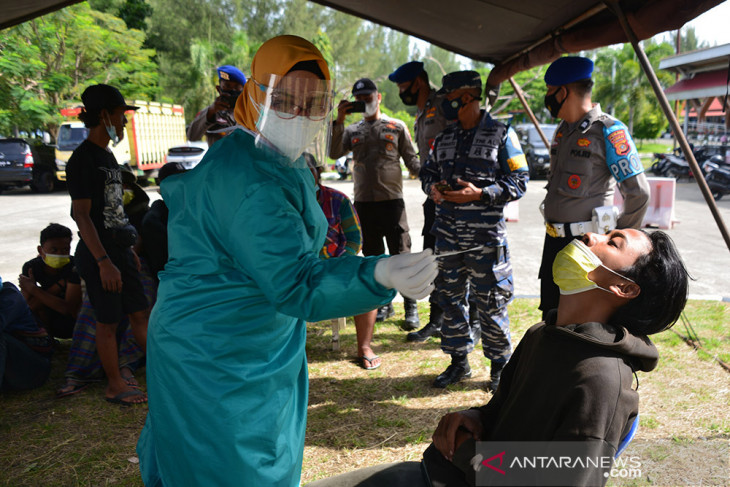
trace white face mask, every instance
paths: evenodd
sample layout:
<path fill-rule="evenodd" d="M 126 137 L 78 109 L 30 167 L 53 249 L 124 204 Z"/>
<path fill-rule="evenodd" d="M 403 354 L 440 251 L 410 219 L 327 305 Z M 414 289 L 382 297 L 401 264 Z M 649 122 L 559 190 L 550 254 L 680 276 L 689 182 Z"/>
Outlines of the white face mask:
<path fill-rule="evenodd" d="M 378 103 L 376 98 L 374 100 L 365 104 L 365 110 L 364 115 L 367 117 L 371 117 L 375 115 L 377 111 L 378 107 Z"/>
<path fill-rule="evenodd" d="M 291 119 L 284 119 L 270 113 L 263 124 L 261 118 L 257 125 L 260 134 L 276 148 L 280 152 L 291 161 L 296 160 L 313 141 L 323 127 L 323 122 L 311 120 L 304 116 L 297 116 Z"/>
<path fill-rule="evenodd" d="M 111 140 L 113 147 L 115 147 L 119 143 L 120 139 L 114 126 L 111 122 L 108 116 L 107 115 L 108 126 L 105 122 L 105 126 L 107 133 Z"/>

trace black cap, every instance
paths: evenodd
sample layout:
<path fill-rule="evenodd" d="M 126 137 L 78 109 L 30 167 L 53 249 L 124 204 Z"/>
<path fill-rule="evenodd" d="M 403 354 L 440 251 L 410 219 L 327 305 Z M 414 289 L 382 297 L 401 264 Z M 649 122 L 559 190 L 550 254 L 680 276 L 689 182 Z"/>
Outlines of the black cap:
<path fill-rule="evenodd" d="M 442 81 L 442 88 L 437 92 L 440 94 L 446 94 L 459 89 L 466 88 L 478 88 L 481 93 L 482 84 L 481 77 L 477 71 L 460 71 L 449 73 L 443 76 Z"/>
<path fill-rule="evenodd" d="M 124 98 L 117 88 L 104 84 L 98 84 L 87 87 L 82 94 L 81 98 L 87 112 L 98 112 L 103 109 L 112 110 L 118 107 L 122 107 L 126 110 L 137 110 L 139 107 L 127 104 Z"/>
<path fill-rule="evenodd" d="M 167 163 L 160 168 L 158 172 L 158 179 L 160 182 L 170 176 L 181 173 L 186 172 L 186 170 L 182 164 L 175 162 Z"/>
<path fill-rule="evenodd" d="M 354 96 L 364 94 L 369 94 L 377 91 L 377 87 L 373 81 L 367 78 L 362 78 L 354 83 L 352 90 L 352 95 Z"/>

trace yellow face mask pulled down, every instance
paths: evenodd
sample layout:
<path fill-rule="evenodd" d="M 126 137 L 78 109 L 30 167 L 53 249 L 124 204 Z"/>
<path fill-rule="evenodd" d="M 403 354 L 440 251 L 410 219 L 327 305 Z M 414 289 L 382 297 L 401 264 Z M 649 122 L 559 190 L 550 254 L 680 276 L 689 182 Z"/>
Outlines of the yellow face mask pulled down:
<path fill-rule="evenodd" d="M 572 241 L 558 253 L 553 263 L 553 280 L 559 288 L 561 295 L 571 295 L 595 289 L 600 289 L 610 293 L 611 291 L 600 286 L 587 276 L 598 267 L 603 267 L 614 274 L 633 283 L 634 281 L 625 277 L 602 264 L 601 260 L 581 241 L 576 239 Z"/>

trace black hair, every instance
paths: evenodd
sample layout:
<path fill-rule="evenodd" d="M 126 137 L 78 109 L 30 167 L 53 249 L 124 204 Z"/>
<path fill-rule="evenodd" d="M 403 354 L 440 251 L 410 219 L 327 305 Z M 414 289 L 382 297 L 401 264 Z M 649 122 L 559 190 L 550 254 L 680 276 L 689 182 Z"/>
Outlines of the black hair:
<path fill-rule="evenodd" d="M 575 81 L 567 84 L 566 86 L 569 90 L 574 92 L 581 97 L 585 97 L 591 93 L 594 82 L 591 78 L 587 78 L 587 79 Z"/>
<path fill-rule="evenodd" d="M 79 120 L 83 122 L 86 128 L 92 128 L 100 125 L 101 121 L 101 112 L 95 110 L 90 112 L 84 107 L 81 112 L 78 116 Z"/>
<path fill-rule="evenodd" d="M 649 233 L 641 231 L 646 234 L 651 244 L 651 250 L 646 254 L 641 256 L 627 269 L 621 270 L 621 274 L 635 282 L 641 290 L 639 295 L 617 310 L 610 320 L 614 324 L 624 326 L 635 336 L 649 335 L 663 331 L 671 327 L 678 320 L 687 300 L 688 288 L 690 276 L 672 240 L 666 233 L 659 231 Z"/>
<path fill-rule="evenodd" d="M 425 69 L 415 77 L 421 79 L 425 82 L 426 86 L 430 86 L 429 81 L 429 76 L 426 70 Z"/>
<path fill-rule="evenodd" d="M 288 72 L 297 71 L 299 70 L 311 72 L 323 80 L 325 79 L 325 76 L 316 60 L 309 60 L 307 61 L 301 61 L 295 64 Z"/>
<path fill-rule="evenodd" d="M 57 223 L 50 223 L 46 228 L 41 231 L 40 236 L 40 242 L 42 246 L 46 241 L 55 238 L 68 238 L 70 241 L 72 238 L 72 234 L 71 230 L 67 227 Z"/>

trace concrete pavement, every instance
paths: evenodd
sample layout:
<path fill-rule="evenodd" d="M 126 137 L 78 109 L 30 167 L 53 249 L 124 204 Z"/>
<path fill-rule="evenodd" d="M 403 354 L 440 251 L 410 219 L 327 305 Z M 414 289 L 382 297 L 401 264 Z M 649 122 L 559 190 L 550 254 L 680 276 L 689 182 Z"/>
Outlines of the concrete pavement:
<path fill-rule="evenodd" d="M 695 182 L 679 182 L 676 193 L 675 213 L 679 223 L 672 229 L 667 231 L 676 243 L 693 277 L 690 287 L 691 298 L 717 299 L 730 297 L 730 253 Z M 49 222 L 56 222 L 68 226 L 76 233 L 76 226 L 70 216 L 70 200 L 67 194 L 60 192 L 49 194 L 33 194 L 26 188 L 0 194 L 0 221 L 2 225 L 2 236 L 0 240 L 0 275 L 4 280 L 16 282 L 23 263 L 36 255 L 39 233 Z M 542 248 L 544 227 L 537 207 L 545 195 L 544 180 L 529 181 L 527 193 L 519 203 L 519 222 L 508 222 L 508 236 L 514 271 L 516 296 L 539 296 L 539 284 L 537 275 Z M 421 229 L 423 220 L 421 204 L 425 198 L 418 181 L 405 179 L 404 192 L 414 251 L 422 249 Z M 325 184 L 340 190 L 352 197 L 352 181 L 327 180 Z M 730 221 L 730 197 L 719 201 L 718 206 L 727 225 Z M 156 188 L 148 188 L 147 192 L 153 200 L 159 198 Z"/>

